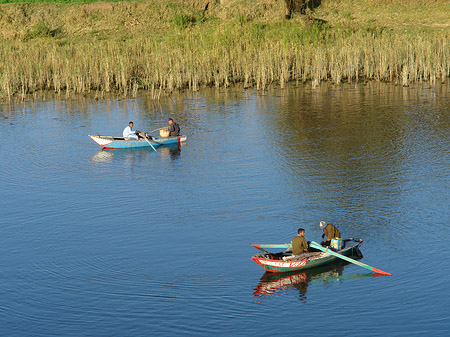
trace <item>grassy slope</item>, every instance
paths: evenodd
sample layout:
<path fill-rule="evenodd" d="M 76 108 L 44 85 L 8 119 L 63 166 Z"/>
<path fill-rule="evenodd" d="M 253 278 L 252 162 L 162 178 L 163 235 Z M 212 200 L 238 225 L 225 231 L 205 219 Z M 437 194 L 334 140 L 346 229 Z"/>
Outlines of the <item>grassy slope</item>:
<path fill-rule="evenodd" d="M 448 76 L 447 48 L 450 34 L 450 0 L 358 0 L 326 0 L 310 15 L 328 22 L 312 24 L 298 16 L 290 20 L 284 20 L 285 9 L 281 0 L 224 0 L 222 5 L 214 1 L 192 0 L 175 0 L 165 1 L 152 0 L 123 2 L 6 4 L 0 6 L 0 42 L 0 90 L 4 93 L 30 92 L 41 89 L 66 90 L 81 92 L 92 90 L 106 91 L 117 90 L 128 92 L 137 88 L 148 89 L 158 87 L 168 90 L 185 87 L 196 89 L 199 85 L 228 85 L 232 82 L 242 82 L 246 85 L 264 86 L 274 81 L 283 83 L 289 80 L 312 80 L 316 84 L 323 80 L 330 79 L 337 83 L 344 79 L 370 78 L 402 81 L 438 78 Z M 18 65 L 16 60 L 26 57 L 27 63 Z M 203 17 L 204 5 L 209 2 L 209 8 Z"/>
<path fill-rule="evenodd" d="M 362 0 L 358 1 L 326 1 L 322 7 L 317 9 L 317 15 L 323 17 L 334 25 L 338 23 L 352 23 L 364 26 L 371 25 L 383 26 L 398 32 L 408 30 L 412 32 L 423 31 L 433 31 L 450 28 L 450 1 L 444 0 Z"/>
<path fill-rule="evenodd" d="M 248 28 L 257 23 L 269 24 L 269 30 L 276 30 L 279 23 L 283 21 L 284 9 L 283 0 L 264 0 L 260 1 L 244 0 L 225 0 L 222 6 L 213 1 L 201 0 L 139 1 L 95 2 L 72 0 L 47 1 L 56 3 L 45 3 L 41 0 L 37 0 L 32 3 L 8 4 L 0 6 L 0 22 L 2 26 L 1 36 L 8 39 L 20 37 L 28 29 L 37 23 L 43 21 L 55 28 L 59 28 L 70 37 L 103 30 L 126 34 L 140 33 L 154 27 L 170 33 L 174 27 L 171 22 L 177 14 L 182 13 L 194 16 L 200 15 L 206 3 L 210 3 L 205 22 L 195 25 L 202 30 L 211 26 L 223 25 L 227 26 L 244 17 Z M 450 0 L 361 0 L 357 1 L 345 0 L 338 1 L 324 0 L 321 6 L 315 9 L 313 16 L 328 21 L 332 27 L 359 29 L 365 27 L 382 27 L 394 30 L 426 31 L 450 28 Z M 292 25 L 297 25 L 296 20 L 292 20 Z"/>

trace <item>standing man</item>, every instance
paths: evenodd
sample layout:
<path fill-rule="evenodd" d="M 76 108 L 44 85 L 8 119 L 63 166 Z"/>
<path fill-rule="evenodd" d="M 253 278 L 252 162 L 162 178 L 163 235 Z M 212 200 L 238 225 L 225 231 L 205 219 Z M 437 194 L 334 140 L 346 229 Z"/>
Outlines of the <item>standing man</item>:
<path fill-rule="evenodd" d="M 331 224 L 327 224 L 325 221 L 321 221 L 319 226 L 323 231 L 322 238 L 327 238 L 321 243 L 324 245 L 330 245 L 331 238 L 332 239 L 341 238 L 341 236 L 340 232 L 335 226 Z"/>
<path fill-rule="evenodd" d="M 123 136 L 125 139 L 132 140 L 137 140 L 139 139 L 138 134 L 141 132 L 137 131 L 133 131 L 132 129 L 133 127 L 133 123 L 131 120 L 128 125 L 123 131 Z"/>
<path fill-rule="evenodd" d="M 305 231 L 302 227 L 298 229 L 298 233 L 292 240 L 292 253 L 293 255 L 297 255 L 302 253 L 308 251 L 308 245 L 304 237 L 305 233 Z"/>
<path fill-rule="evenodd" d="M 175 122 L 174 122 L 172 118 L 170 118 L 168 119 L 169 127 L 169 137 L 178 137 L 180 134 L 180 129 L 179 125 Z"/>

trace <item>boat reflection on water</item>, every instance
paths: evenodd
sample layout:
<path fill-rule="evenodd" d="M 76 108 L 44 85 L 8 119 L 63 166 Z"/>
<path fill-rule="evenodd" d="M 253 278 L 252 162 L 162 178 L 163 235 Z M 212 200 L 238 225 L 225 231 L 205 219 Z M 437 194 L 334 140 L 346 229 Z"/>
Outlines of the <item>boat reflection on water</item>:
<path fill-rule="evenodd" d="M 111 163 L 113 160 L 114 156 L 112 152 L 107 150 L 108 149 L 101 149 L 91 158 L 91 162 L 96 163 Z"/>
<path fill-rule="evenodd" d="M 168 145 L 157 148 L 158 152 L 160 152 L 161 156 L 166 156 L 170 158 L 171 159 L 175 159 L 180 155 L 181 151 L 181 146 L 176 144 L 172 145 Z"/>
<path fill-rule="evenodd" d="M 110 163 L 114 160 L 118 160 L 122 162 L 128 162 L 132 165 L 142 160 L 147 158 L 154 153 L 153 149 L 149 148 L 135 149 L 131 148 L 121 149 L 109 149 L 103 148 L 96 153 L 91 159 L 91 162 L 96 163 Z"/>
<path fill-rule="evenodd" d="M 160 146 L 156 148 L 158 152 L 155 152 L 152 148 L 148 147 L 142 148 L 134 148 L 112 149 L 104 148 L 100 150 L 91 158 L 91 162 L 96 163 L 110 163 L 114 160 L 127 161 L 133 164 L 147 158 L 151 155 L 159 153 L 163 157 L 169 157 L 170 159 L 174 159 L 179 156 L 181 152 L 181 147 L 177 144 L 172 145 Z"/>
<path fill-rule="evenodd" d="M 373 277 L 379 276 L 379 274 L 372 274 L 372 273 L 344 275 L 344 267 L 350 263 L 343 261 L 339 261 L 331 264 L 305 270 L 286 273 L 272 273 L 266 272 L 260 280 L 254 290 L 253 295 L 260 298 L 266 296 L 274 295 L 295 287 L 299 292 L 299 298 L 302 302 L 306 300 L 306 294 L 308 286 L 313 285 L 317 285 L 321 286 L 346 279 L 355 279 Z"/>

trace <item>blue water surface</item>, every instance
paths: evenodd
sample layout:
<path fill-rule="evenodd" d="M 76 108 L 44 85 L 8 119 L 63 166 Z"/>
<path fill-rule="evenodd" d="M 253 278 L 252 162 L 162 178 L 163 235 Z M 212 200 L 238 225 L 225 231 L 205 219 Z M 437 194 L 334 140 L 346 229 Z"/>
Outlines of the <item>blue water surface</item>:
<path fill-rule="evenodd" d="M 265 92 L 237 89 L 206 89 L 196 93 L 179 93 L 154 102 L 145 93 L 134 99 L 43 99 L 0 104 L 0 214 L 1 234 L 0 257 L 0 334 L 6 336 L 133 336 L 216 335 L 233 336 L 302 334 L 308 336 L 378 336 L 445 335 L 450 327 L 448 316 L 450 185 L 450 97 L 447 85 L 402 88 L 389 84 L 371 83 L 363 85 L 275 88 Z M 249 243 L 288 243 L 300 227 L 305 227 L 307 240 L 320 241 L 320 220 L 334 223 L 345 237 L 362 237 L 363 262 L 393 274 L 389 277 L 375 277 L 356 265 L 334 264 L 318 271 L 270 279 L 250 257 L 257 252 Z M 120 135 L 130 119 L 138 130 L 146 131 L 166 125 L 168 116 L 175 119 L 189 139 L 181 146 L 134 150 L 101 150 L 87 134 Z"/>

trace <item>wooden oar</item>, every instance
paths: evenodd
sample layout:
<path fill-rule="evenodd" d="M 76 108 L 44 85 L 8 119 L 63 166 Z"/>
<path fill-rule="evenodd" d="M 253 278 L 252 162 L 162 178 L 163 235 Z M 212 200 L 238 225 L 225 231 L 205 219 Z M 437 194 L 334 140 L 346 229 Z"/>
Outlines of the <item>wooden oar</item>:
<path fill-rule="evenodd" d="M 264 253 L 270 253 L 263 248 L 283 248 L 287 249 L 288 248 L 292 248 L 292 245 L 290 244 L 250 244 L 259 250 Z"/>
<path fill-rule="evenodd" d="M 150 142 L 144 132 L 143 137 L 146 141 L 153 149 L 156 153 L 156 149 L 155 148 Z"/>
<path fill-rule="evenodd" d="M 391 274 L 378 269 L 360 262 L 343 255 L 336 252 L 335 252 L 328 247 L 329 248 L 326 248 L 317 243 L 313 241 L 310 242 L 310 247 L 315 248 L 329 254 L 360 266 L 375 272 L 376 273 L 384 275 L 391 275 Z"/>
<path fill-rule="evenodd" d="M 162 127 L 154 130 L 152 130 L 146 133 L 151 133 L 156 131 L 168 128 L 167 125 L 166 127 Z"/>
<path fill-rule="evenodd" d="M 253 246 L 258 249 L 265 248 L 290 248 L 293 246 L 290 244 L 250 244 Z"/>

